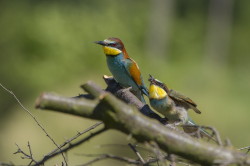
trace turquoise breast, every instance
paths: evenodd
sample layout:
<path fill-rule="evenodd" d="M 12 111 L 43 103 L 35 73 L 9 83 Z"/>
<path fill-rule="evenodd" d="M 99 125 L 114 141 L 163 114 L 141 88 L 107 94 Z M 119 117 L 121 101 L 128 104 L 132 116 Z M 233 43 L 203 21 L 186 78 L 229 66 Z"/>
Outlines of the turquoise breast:
<path fill-rule="evenodd" d="M 138 86 L 137 86 L 132 78 L 128 73 L 125 67 L 127 66 L 124 63 L 123 58 L 123 54 L 120 54 L 116 56 L 107 56 L 107 64 L 110 71 L 114 77 L 115 79 L 121 86 L 126 87 L 132 87 L 132 89 L 136 91 L 139 90 Z"/>

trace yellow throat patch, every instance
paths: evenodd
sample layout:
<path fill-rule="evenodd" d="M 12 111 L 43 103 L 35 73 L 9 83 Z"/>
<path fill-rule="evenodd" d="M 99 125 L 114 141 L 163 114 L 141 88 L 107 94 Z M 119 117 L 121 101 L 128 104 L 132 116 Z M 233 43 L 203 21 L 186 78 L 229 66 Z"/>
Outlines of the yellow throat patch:
<path fill-rule="evenodd" d="M 152 99 L 161 99 L 167 96 L 167 94 L 164 89 L 163 89 L 158 86 L 151 84 L 149 88 L 149 98 Z"/>
<path fill-rule="evenodd" d="M 105 46 L 103 46 L 104 53 L 107 55 L 111 55 L 114 56 L 120 54 L 122 51 L 116 48 Z"/>

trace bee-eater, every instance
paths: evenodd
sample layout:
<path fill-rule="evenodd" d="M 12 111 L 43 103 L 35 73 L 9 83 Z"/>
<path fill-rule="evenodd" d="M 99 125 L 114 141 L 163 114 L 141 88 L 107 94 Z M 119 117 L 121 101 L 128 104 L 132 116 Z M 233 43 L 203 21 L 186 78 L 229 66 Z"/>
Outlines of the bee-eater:
<path fill-rule="evenodd" d="M 168 122 L 168 123 L 175 124 L 184 124 L 187 122 L 188 118 L 187 112 L 184 108 L 180 107 L 177 107 L 174 102 L 170 97 L 166 91 L 160 86 L 155 83 L 156 82 L 150 79 L 149 94 L 149 98 L 150 104 L 155 110 L 163 115 L 167 118 Z"/>
<path fill-rule="evenodd" d="M 132 91 L 134 95 L 136 95 L 138 99 L 145 103 L 144 99 L 143 94 L 148 95 L 148 91 L 144 83 L 141 73 L 137 64 L 133 59 L 129 57 L 127 52 L 122 41 L 121 40 L 117 38 L 112 37 L 101 41 L 96 41 L 95 43 L 103 46 L 104 53 L 106 56 L 107 64 L 110 71 L 114 77 L 114 78 L 121 86 L 126 88 L 131 87 L 132 87 Z"/>
<path fill-rule="evenodd" d="M 168 95 L 174 102 L 176 106 L 181 107 L 182 107 L 187 110 L 190 109 L 194 110 L 194 111 L 199 114 L 202 112 L 197 108 L 197 104 L 192 100 L 188 97 L 172 89 L 168 89 L 168 87 L 163 83 L 156 79 L 155 79 L 150 75 L 149 81 L 154 84 L 157 85 L 163 89 L 165 90 Z"/>
<path fill-rule="evenodd" d="M 188 114 L 187 110 L 189 109 L 193 109 L 196 113 L 200 114 L 201 112 L 196 108 L 197 106 L 191 99 L 173 90 L 169 90 L 167 86 L 163 83 L 156 79 L 154 79 L 150 74 L 149 83 L 150 81 L 149 94 L 150 105 L 157 111 L 162 114 L 168 119 L 169 123 L 171 123 L 179 125 L 183 125 L 183 130 L 187 133 L 192 134 L 190 133 L 194 133 L 196 134 L 192 136 L 198 137 L 198 132 L 197 134 L 198 128 L 196 127 L 191 127 L 193 126 L 197 126 L 193 120 L 188 116 Z M 200 136 L 205 136 L 213 139 L 214 140 L 209 133 L 202 129 L 200 129 Z"/>

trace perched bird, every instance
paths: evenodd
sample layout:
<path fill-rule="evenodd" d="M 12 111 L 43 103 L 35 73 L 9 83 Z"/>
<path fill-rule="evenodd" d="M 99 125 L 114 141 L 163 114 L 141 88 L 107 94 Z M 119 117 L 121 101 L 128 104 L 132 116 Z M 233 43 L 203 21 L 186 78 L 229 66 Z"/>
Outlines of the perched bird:
<path fill-rule="evenodd" d="M 132 87 L 132 93 L 136 95 L 138 99 L 145 103 L 144 99 L 143 94 L 148 95 L 148 91 L 144 83 L 141 73 L 137 64 L 133 59 L 129 57 L 127 52 L 122 41 L 120 39 L 111 37 L 102 41 L 96 41 L 95 43 L 103 46 L 104 53 L 106 56 L 107 64 L 110 71 L 114 77 L 114 78 L 121 86 L 126 88 L 131 87 Z"/>
<path fill-rule="evenodd" d="M 150 83 L 149 90 L 149 98 L 150 104 L 155 110 L 163 115 L 167 118 L 168 122 L 168 123 L 175 124 L 185 124 L 188 120 L 188 116 L 187 112 L 184 108 L 175 106 L 175 103 L 170 97 L 165 89 L 163 89 L 160 85 L 156 84 L 155 80 L 153 79 L 149 79 Z"/>
<path fill-rule="evenodd" d="M 172 89 L 168 89 L 168 87 L 163 83 L 156 79 L 155 79 L 150 75 L 149 81 L 154 84 L 159 86 L 166 91 L 166 92 L 169 96 L 174 102 L 176 106 L 181 107 L 182 107 L 187 110 L 190 109 L 194 110 L 196 113 L 201 114 L 201 111 L 197 108 L 197 104 L 192 100 L 189 97 L 185 96 L 178 92 Z"/>
<path fill-rule="evenodd" d="M 200 131 L 199 135 L 198 133 L 198 129 L 196 123 L 188 116 L 188 114 L 187 110 L 189 109 L 193 109 L 196 113 L 200 114 L 202 112 L 196 108 L 197 106 L 191 99 L 173 90 L 169 90 L 167 86 L 163 83 L 156 79 L 154 79 L 150 74 L 149 83 L 150 81 L 149 94 L 150 105 L 157 111 L 162 114 L 168 119 L 169 123 L 172 123 L 176 125 L 183 125 L 183 128 L 184 132 L 191 134 L 195 133 L 194 134 L 193 136 L 198 137 L 198 135 L 202 136 L 205 136 L 213 139 L 209 133 L 202 129 L 199 129 Z"/>

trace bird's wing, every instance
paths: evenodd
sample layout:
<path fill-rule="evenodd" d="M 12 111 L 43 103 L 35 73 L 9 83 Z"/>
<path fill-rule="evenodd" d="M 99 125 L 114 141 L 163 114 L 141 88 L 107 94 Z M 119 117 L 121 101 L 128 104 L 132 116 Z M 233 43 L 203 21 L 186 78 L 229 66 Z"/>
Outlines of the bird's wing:
<path fill-rule="evenodd" d="M 141 74 L 141 73 L 137 64 L 133 59 L 129 58 L 128 58 L 124 60 L 125 62 L 125 66 L 124 66 L 126 70 L 131 77 L 138 87 L 138 88 L 142 90 L 142 92 L 146 95 L 148 95 L 148 91 L 144 84 Z"/>
<path fill-rule="evenodd" d="M 180 93 L 172 89 L 169 91 L 169 96 L 172 98 L 176 99 L 176 100 L 185 102 L 190 104 L 194 106 L 195 107 L 198 105 L 192 100 L 188 97 L 184 95 L 183 95 Z"/>
<path fill-rule="evenodd" d="M 200 114 L 201 112 L 200 110 L 196 108 L 197 106 L 197 104 L 192 100 L 188 97 L 185 96 L 178 92 L 171 89 L 169 92 L 170 99 L 171 97 L 174 100 L 179 101 L 177 102 L 184 104 L 182 105 L 186 105 L 191 109 L 193 109 L 196 113 Z"/>

